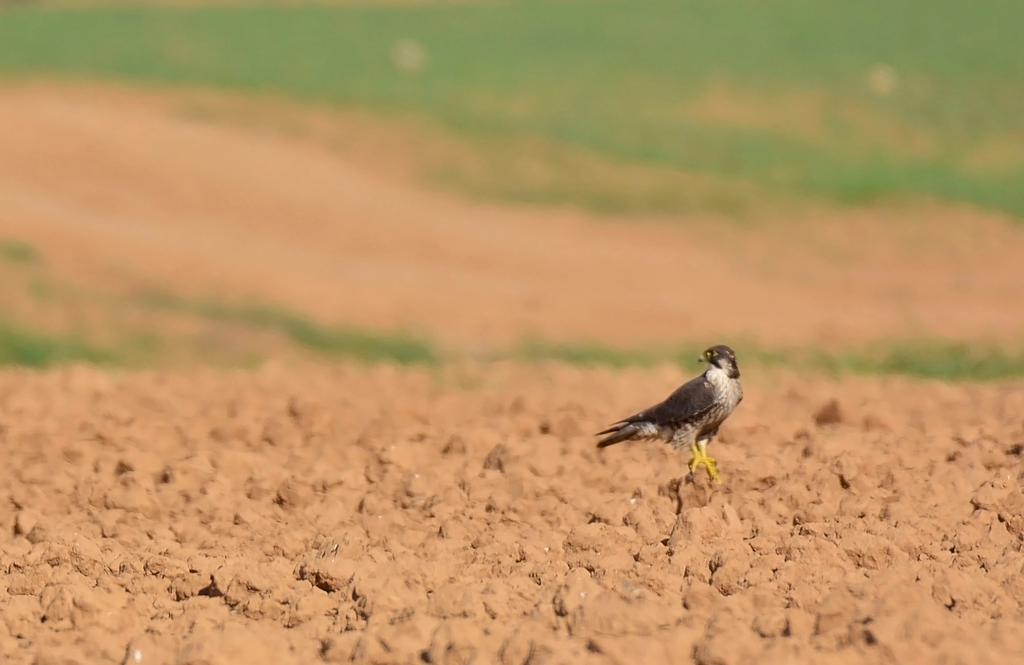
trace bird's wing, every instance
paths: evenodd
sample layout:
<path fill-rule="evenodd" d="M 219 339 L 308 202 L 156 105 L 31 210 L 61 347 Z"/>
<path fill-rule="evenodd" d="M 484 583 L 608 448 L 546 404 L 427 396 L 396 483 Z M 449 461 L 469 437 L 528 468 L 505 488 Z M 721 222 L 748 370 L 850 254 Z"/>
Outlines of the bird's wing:
<path fill-rule="evenodd" d="M 693 419 L 714 406 L 715 394 L 710 383 L 702 374 L 678 388 L 662 402 L 615 423 L 608 429 L 597 434 L 605 434 L 619 430 L 622 426 L 635 423 L 648 422 L 660 427 L 665 426 L 674 427 Z"/>
<path fill-rule="evenodd" d="M 661 403 L 634 416 L 642 420 L 652 422 L 659 426 L 676 427 L 697 417 L 714 406 L 715 400 L 715 392 L 709 381 L 702 375 L 696 377 L 679 388 Z"/>

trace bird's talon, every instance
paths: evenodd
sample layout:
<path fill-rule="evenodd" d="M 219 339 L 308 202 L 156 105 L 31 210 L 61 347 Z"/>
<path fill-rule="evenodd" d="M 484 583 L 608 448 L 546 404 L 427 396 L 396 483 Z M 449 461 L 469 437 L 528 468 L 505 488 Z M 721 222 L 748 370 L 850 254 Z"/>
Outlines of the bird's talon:
<path fill-rule="evenodd" d="M 710 480 L 717 484 L 721 484 L 721 477 L 717 470 L 717 461 L 709 456 L 707 454 L 705 445 L 698 444 L 693 446 L 693 456 L 688 464 L 691 479 L 699 468 L 704 467 Z"/>

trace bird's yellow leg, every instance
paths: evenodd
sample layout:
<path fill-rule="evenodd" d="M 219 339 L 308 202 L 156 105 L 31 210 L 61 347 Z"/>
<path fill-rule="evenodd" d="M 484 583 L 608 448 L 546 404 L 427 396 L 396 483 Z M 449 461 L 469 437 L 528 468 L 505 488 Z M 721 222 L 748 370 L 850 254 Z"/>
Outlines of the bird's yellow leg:
<path fill-rule="evenodd" d="M 706 470 L 710 479 L 714 482 L 721 483 L 721 479 L 717 469 L 717 461 L 709 456 L 706 450 L 707 442 L 696 442 L 692 444 L 692 452 L 693 456 L 687 465 L 692 476 L 702 465 Z"/>

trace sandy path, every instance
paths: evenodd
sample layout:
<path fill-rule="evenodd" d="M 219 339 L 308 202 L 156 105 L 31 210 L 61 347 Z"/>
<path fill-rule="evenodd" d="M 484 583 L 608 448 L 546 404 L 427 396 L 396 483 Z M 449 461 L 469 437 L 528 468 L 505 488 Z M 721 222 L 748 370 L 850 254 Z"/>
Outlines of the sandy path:
<path fill-rule="evenodd" d="M 971 213 L 920 209 L 838 214 L 752 229 L 732 228 L 697 219 L 672 224 L 600 222 L 572 212 L 485 205 L 432 192 L 318 144 L 265 131 L 205 123 L 173 112 L 181 96 L 146 94 L 108 88 L 21 85 L 0 89 L 0 233 L 36 242 L 57 269 L 78 281 L 124 291 L 149 285 L 190 294 L 269 300 L 307 312 L 321 320 L 378 328 L 415 330 L 462 349 L 494 349 L 534 335 L 553 340 L 589 340 L 628 345 L 742 337 L 770 344 L 838 344 L 921 335 L 1010 341 L 1024 333 L 1024 308 L 1005 306 L 1024 299 L 1024 234 L 1005 222 Z"/>
<path fill-rule="evenodd" d="M 954 387 L 898 381 L 795 382 L 791 376 L 751 376 L 747 398 L 714 446 L 725 481 L 718 489 L 675 483 L 684 459 L 653 443 L 595 451 L 589 432 L 668 389 L 681 377 L 671 370 L 619 373 L 551 368 L 450 369 L 439 375 L 382 368 L 325 370 L 267 369 L 258 373 L 104 374 L 89 370 L 0 374 L 3 448 L 0 554 L 0 653 L 5 663 L 277 664 L 327 662 L 430 663 L 792 663 L 1008 663 L 1024 656 L 1024 502 L 1022 464 L 1024 393 L 1018 386 Z M 840 422 L 817 426 L 811 414 L 832 396 L 841 402 Z"/>

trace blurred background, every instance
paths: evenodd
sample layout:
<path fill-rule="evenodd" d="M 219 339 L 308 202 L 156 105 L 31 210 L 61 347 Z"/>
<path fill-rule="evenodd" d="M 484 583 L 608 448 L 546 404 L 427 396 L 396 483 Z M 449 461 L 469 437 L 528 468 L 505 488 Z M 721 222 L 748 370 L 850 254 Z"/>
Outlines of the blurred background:
<path fill-rule="evenodd" d="M 732 343 L 748 363 L 946 378 L 998 378 L 1024 375 L 1024 54 L 1018 43 L 1024 5 L 1013 1 L 903 0 L 895 3 L 792 0 L 246 2 L 0 1 L 0 363 L 37 366 L 83 361 L 131 368 L 195 363 L 250 367 L 273 357 L 291 360 L 358 359 L 427 364 L 463 360 L 552 360 L 617 366 L 686 361 L 709 343 Z"/>

